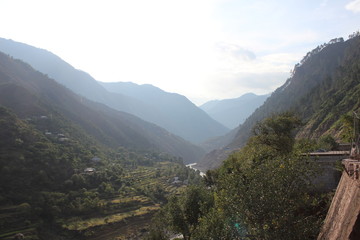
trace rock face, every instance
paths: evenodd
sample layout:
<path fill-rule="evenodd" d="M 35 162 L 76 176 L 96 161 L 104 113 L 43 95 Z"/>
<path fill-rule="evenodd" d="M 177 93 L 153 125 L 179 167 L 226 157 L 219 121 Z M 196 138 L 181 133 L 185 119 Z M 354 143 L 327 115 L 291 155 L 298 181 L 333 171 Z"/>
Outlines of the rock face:
<path fill-rule="evenodd" d="M 360 239 L 360 178 L 359 173 L 360 165 L 360 161 L 349 159 L 344 159 L 343 163 L 346 169 L 343 173 L 332 202 L 323 227 L 318 237 L 318 240 L 356 240 Z"/>

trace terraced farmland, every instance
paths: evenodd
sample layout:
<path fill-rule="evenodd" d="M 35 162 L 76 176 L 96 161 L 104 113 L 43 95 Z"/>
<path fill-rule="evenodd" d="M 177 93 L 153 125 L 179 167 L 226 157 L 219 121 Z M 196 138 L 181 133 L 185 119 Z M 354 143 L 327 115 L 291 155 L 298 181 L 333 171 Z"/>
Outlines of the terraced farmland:
<path fill-rule="evenodd" d="M 174 179 L 176 176 L 178 166 L 170 162 L 160 162 L 153 166 L 149 167 L 141 166 L 128 171 L 123 180 L 129 184 L 129 186 L 125 186 L 118 190 L 117 194 L 111 197 L 102 199 L 99 204 L 101 207 L 101 213 L 96 215 L 89 214 L 89 216 L 75 217 L 67 219 L 60 219 L 61 225 L 64 229 L 74 232 L 78 232 L 90 239 L 129 239 L 138 237 L 146 232 L 152 216 L 159 208 L 168 195 L 173 194 L 179 194 L 186 185 L 182 180 L 181 184 L 174 184 Z M 161 196 L 155 196 L 154 191 L 160 191 Z"/>
<path fill-rule="evenodd" d="M 37 234 L 37 224 L 32 223 L 32 219 L 30 210 L 30 206 L 27 204 L 19 204 L 21 205 L 9 206 L 0 208 L 0 239 L 7 240 L 13 239 L 17 234 L 22 235 L 26 237 L 26 239 L 38 239 Z"/>
<path fill-rule="evenodd" d="M 114 161 L 95 165 L 96 171 L 92 173 L 75 172 L 71 178 L 58 187 L 58 191 L 41 191 L 32 198 L 28 198 L 27 202 L 4 205 L 0 209 L 0 239 L 11 240 L 18 236 L 27 239 L 41 239 L 45 238 L 58 240 L 79 239 L 95 240 L 132 239 L 138 239 L 147 233 L 152 216 L 167 202 L 167 197 L 172 194 L 180 194 L 187 185 L 197 181 L 202 177 L 198 174 L 186 167 L 182 163 L 174 161 L 166 161 L 154 158 L 150 165 L 130 164 Z"/>

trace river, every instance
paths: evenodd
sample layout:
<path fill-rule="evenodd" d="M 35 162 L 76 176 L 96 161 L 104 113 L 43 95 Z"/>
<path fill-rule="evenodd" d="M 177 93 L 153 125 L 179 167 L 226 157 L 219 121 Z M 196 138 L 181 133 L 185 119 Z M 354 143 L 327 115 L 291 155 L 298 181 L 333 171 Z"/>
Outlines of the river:
<path fill-rule="evenodd" d="M 192 169 L 200 171 L 200 175 L 203 176 L 207 175 L 194 167 L 197 163 L 190 163 L 192 164 L 187 164 L 186 167 L 188 167 Z"/>

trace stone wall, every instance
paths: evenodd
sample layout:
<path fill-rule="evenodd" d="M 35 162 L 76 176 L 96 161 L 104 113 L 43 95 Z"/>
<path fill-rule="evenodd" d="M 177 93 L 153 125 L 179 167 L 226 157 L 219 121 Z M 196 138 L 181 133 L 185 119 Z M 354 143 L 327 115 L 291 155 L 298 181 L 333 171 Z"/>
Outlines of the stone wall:
<path fill-rule="evenodd" d="M 348 152 L 337 152 L 333 152 L 311 153 L 310 157 L 320 164 L 321 169 L 321 173 L 312 181 L 317 187 L 318 190 L 322 192 L 329 192 L 334 190 L 337 188 L 339 181 L 341 177 L 341 161 L 348 156 Z"/>
<path fill-rule="evenodd" d="M 340 181 L 321 231 L 318 237 L 318 240 L 356 240 L 360 239 L 360 186 L 359 171 L 357 170 L 360 166 L 360 161 L 355 161 L 350 159 L 346 159 L 343 161 L 346 170 L 342 174 Z"/>

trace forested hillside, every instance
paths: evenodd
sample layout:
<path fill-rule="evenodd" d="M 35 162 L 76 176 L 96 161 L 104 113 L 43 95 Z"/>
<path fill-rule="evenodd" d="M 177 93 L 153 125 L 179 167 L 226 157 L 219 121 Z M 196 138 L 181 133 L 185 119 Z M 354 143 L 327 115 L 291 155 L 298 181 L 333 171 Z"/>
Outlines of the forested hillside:
<path fill-rule="evenodd" d="M 90 101 L 71 92 L 71 91 L 40 73 L 35 71 L 28 65 L 18 60 L 12 59 L 4 54 L 0 54 L 0 75 L 1 73 L 0 103 L 4 106 L 11 108 L 22 118 L 33 117 L 38 117 L 43 115 L 47 117 L 61 115 L 73 124 L 77 125 L 83 131 L 92 136 L 104 145 L 111 147 L 128 147 L 136 149 L 163 151 L 178 157 L 183 158 L 185 162 L 194 162 L 202 156 L 203 152 L 201 149 L 155 125 L 144 121 L 132 115 L 114 110 L 101 104 Z"/>
<path fill-rule="evenodd" d="M 251 134 L 251 129 L 256 123 L 273 114 L 291 110 L 300 116 L 304 124 L 297 134 L 302 137 L 318 137 L 330 133 L 339 140 L 345 133 L 340 122 L 343 115 L 350 114 L 355 110 L 359 110 L 359 96 L 360 80 L 359 76 L 360 48 L 360 36 L 355 35 L 346 41 L 341 38 L 332 40 L 328 43 L 324 44 L 309 52 L 294 68 L 292 76 L 266 100 L 264 104 L 255 111 L 244 123 L 240 128 L 232 143 L 227 146 L 226 149 L 214 151 L 206 156 L 199 165 L 205 168 L 213 168 L 219 166 L 230 152 L 243 146 Z"/>
<path fill-rule="evenodd" d="M 1 184 L 0 191 L 0 239 L 13 239 L 16 234 L 32 239 L 111 239 L 116 236 L 126 236 L 130 234 L 141 234 L 140 229 L 146 229 L 146 225 L 169 194 L 176 193 L 189 184 L 200 182 L 200 176 L 195 171 L 185 167 L 182 160 L 192 161 L 202 153 L 200 149 L 154 125 L 146 122 L 128 114 L 116 111 L 98 103 L 94 103 L 79 96 L 32 68 L 27 64 L 0 53 L 0 180 Z"/>
<path fill-rule="evenodd" d="M 186 240 L 227 239 L 297 240 L 316 239 L 327 210 L 331 194 L 325 194 L 319 193 L 312 179 L 319 174 L 321 170 L 315 161 L 302 153 L 308 150 L 308 146 L 315 147 L 303 140 L 297 141 L 294 137 L 294 132 L 301 124 L 301 120 L 291 113 L 284 113 L 266 119 L 255 126 L 254 135 L 241 150 L 233 154 L 217 169 L 208 171 L 204 178 L 206 185 L 202 186 L 187 188 L 184 194 L 170 198 L 169 202 L 156 214 L 148 240 L 169 239 L 170 232 L 181 233 Z"/>
<path fill-rule="evenodd" d="M 98 227 L 118 236 L 125 235 L 130 232 L 139 233 L 139 229 L 146 227 L 142 224 L 149 222 L 149 218 L 157 209 L 168 194 L 176 192 L 185 185 L 175 186 L 168 181 L 176 176 L 182 180 L 186 180 L 190 183 L 198 181 L 200 177 L 180 163 L 178 158 L 152 152 L 139 152 L 128 150 L 124 148 L 110 149 L 99 146 L 90 138 L 80 133 L 78 128 L 69 125 L 65 123 L 58 125 L 62 120 L 54 116 L 50 119 L 44 118 L 34 118 L 22 120 L 9 110 L 0 106 L 0 174 L 1 187 L 0 192 L 0 206 L 1 220 L 0 235 L 1 239 L 13 239 L 17 233 L 23 235 L 28 239 L 90 239 L 103 234 Z M 43 129 L 50 129 L 57 126 L 57 132 L 44 131 Z M 132 222 L 131 226 L 127 226 L 127 221 Z M 71 131 L 71 136 L 65 131 Z M 110 239 L 105 237 L 101 239 Z"/>
<path fill-rule="evenodd" d="M 350 141 L 350 138 L 353 133 L 348 133 L 346 127 L 343 126 L 350 117 L 350 123 L 352 118 L 353 112 L 357 112 L 360 108 L 360 37 L 356 37 L 348 41 L 348 45 L 344 52 L 344 56 L 340 65 L 337 69 L 335 76 L 326 78 L 324 81 L 315 88 L 296 105 L 294 109 L 299 109 L 301 116 L 305 119 L 306 124 L 297 135 L 300 137 L 308 137 L 315 138 L 325 134 L 332 134 L 337 140 Z M 305 104 L 303 103 L 308 101 L 312 104 Z"/>
<path fill-rule="evenodd" d="M 154 123 L 170 132 L 183 138 L 190 142 L 198 144 L 210 138 L 223 135 L 229 130 L 213 119 L 189 101 L 186 97 L 176 94 L 166 93 L 158 89 L 154 92 L 154 88 L 147 92 L 153 97 L 130 94 L 134 92 L 128 88 L 121 90 L 125 83 L 119 83 L 112 92 L 107 91 L 103 86 L 87 73 L 76 69 L 59 57 L 48 51 L 10 40 L 0 38 L 0 51 L 22 60 L 28 63 L 35 69 L 47 75 L 68 88 L 72 91 L 90 100 L 104 104 L 114 109 L 132 114 L 148 122 Z M 144 87 L 140 91 L 144 92 L 150 89 Z"/>

